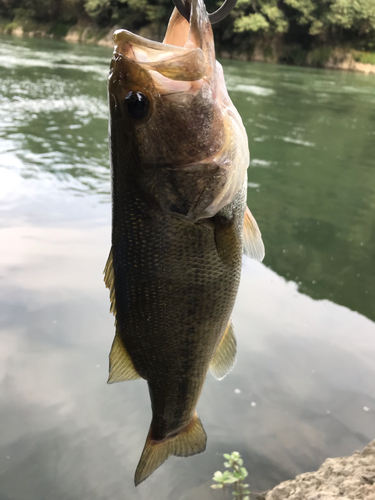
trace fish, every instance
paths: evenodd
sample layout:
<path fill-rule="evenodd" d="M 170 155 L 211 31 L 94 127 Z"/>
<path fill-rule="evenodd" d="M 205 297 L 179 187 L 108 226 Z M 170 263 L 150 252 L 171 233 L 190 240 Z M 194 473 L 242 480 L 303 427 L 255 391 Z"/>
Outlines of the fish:
<path fill-rule="evenodd" d="M 242 252 L 261 261 L 264 256 L 264 247 L 258 225 L 246 205 L 247 175 L 249 152 L 246 132 L 240 116 L 226 90 L 222 66 L 216 61 L 212 29 L 203 0 L 191 0 L 189 22 L 174 8 L 162 43 L 149 40 L 123 29 L 114 32 L 114 50 L 108 79 L 109 119 L 109 141 L 112 187 L 112 245 L 104 273 L 105 284 L 110 290 L 111 311 L 115 316 L 115 335 L 109 357 L 109 383 L 140 379 L 147 380 L 152 410 L 152 420 L 134 480 L 136 486 L 147 478 L 172 455 L 185 457 L 204 452 L 208 438 L 195 409 L 208 371 L 220 380 L 233 368 L 236 358 L 236 343 L 231 316 L 240 280 Z"/>

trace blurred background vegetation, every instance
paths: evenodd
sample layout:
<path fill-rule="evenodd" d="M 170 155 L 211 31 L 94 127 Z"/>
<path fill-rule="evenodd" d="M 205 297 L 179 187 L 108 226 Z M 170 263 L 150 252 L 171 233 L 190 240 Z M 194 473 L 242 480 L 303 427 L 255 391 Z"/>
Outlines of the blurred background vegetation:
<path fill-rule="evenodd" d="M 236 57 L 243 55 L 248 59 L 253 58 L 255 52 L 260 48 L 265 60 L 270 60 L 289 63 L 322 65 L 332 52 L 326 48 L 339 47 L 352 50 L 353 58 L 361 62 L 375 63 L 375 33 L 375 0 L 239 0 L 231 15 L 215 28 L 215 37 L 218 48 L 229 56 Z M 0 0 L 0 14 L 3 25 L 8 26 L 8 32 L 20 24 L 24 30 L 34 30 L 37 23 L 46 23 L 50 34 L 63 37 L 72 26 L 95 26 L 97 37 L 103 36 L 105 31 L 114 26 L 121 26 L 134 31 L 147 30 L 147 35 L 161 38 L 173 6 L 171 0 Z M 215 0 L 206 0 L 208 12 L 214 10 L 223 2 Z"/>

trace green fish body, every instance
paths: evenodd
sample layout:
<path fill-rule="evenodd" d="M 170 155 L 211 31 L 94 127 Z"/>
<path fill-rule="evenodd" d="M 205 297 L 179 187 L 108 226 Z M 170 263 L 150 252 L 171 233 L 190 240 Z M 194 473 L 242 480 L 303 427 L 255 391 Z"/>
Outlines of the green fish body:
<path fill-rule="evenodd" d="M 253 257 L 262 259 L 264 251 L 258 227 L 246 206 L 246 170 L 248 162 L 247 142 L 242 123 L 227 94 L 221 71 L 214 58 L 212 32 L 202 0 L 192 0 L 190 24 L 174 10 L 164 44 L 149 41 L 122 30 L 115 33 L 115 49 L 109 79 L 110 125 L 109 129 L 113 200 L 112 247 L 105 271 L 105 282 L 110 291 L 113 312 L 116 317 L 116 333 L 110 355 L 110 383 L 141 378 L 147 380 L 152 408 L 152 422 L 135 477 L 136 485 L 144 480 L 171 455 L 188 456 L 204 451 L 206 444 L 206 434 L 195 410 L 209 367 L 216 378 L 223 378 L 234 365 L 236 354 L 236 343 L 230 318 L 239 285 L 243 245 Z"/>

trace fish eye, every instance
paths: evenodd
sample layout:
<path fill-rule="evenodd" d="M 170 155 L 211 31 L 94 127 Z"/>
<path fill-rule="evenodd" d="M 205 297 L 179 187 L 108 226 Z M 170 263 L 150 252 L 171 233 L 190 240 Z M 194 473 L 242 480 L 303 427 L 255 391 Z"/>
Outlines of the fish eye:
<path fill-rule="evenodd" d="M 141 92 L 136 92 L 130 91 L 125 98 L 125 105 L 128 113 L 132 118 L 137 119 L 141 119 L 147 116 L 148 112 L 149 112 L 150 106 L 149 100 L 147 96 Z"/>

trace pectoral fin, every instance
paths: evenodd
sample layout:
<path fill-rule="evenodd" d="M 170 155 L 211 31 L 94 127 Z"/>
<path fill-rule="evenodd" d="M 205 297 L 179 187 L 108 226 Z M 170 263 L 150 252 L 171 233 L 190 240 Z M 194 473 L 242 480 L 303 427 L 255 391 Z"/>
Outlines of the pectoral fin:
<path fill-rule="evenodd" d="M 123 344 L 117 330 L 115 336 L 112 346 L 109 357 L 109 377 L 107 383 L 110 384 L 123 381 L 139 379 L 141 377 L 138 373 L 134 367 L 133 363 L 126 349 Z"/>
<path fill-rule="evenodd" d="M 230 321 L 218 347 L 211 362 L 210 366 L 210 370 L 213 376 L 218 380 L 220 380 L 224 378 L 234 366 L 236 360 L 237 344 L 234 332 L 232 323 Z"/>
<path fill-rule="evenodd" d="M 230 264 L 235 263 L 238 258 L 237 250 L 241 245 L 238 232 L 234 218 L 233 219 L 229 219 L 222 215 L 216 214 L 214 218 L 215 226 L 215 241 L 218 254 L 222 261 L 226 264 Z"/>
<path fill-rule="evenodd" d="M 260 231 L 257 223 L 255 219 L 247 206 L 245 214 L 243 230 L 243 246 L 245 255 L 246 255 L 259 261 L 263 261 L 265 254 L 265 250 Z"/>

